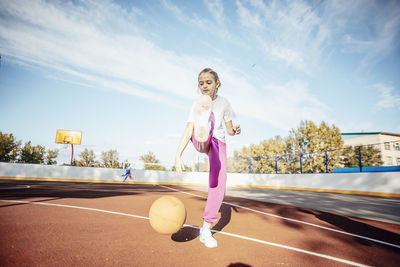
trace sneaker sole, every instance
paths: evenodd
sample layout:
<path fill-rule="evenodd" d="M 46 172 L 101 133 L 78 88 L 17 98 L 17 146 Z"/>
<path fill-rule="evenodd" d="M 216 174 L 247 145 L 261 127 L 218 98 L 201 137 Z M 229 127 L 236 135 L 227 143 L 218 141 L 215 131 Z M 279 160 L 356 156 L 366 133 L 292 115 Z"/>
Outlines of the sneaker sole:
<path fill-rule="evenodd" d="M 204 240 L 200 239 L 201 242 L 208 248 L 214 248 L 218 246 L 218 245 L 213 246 L 215 245 L 213 245 L 209 246 L 211 245 L 207 245 L 207 244 Z"/>
<path fill-rule="evenodd" d="M 200 242 L 201 242 L 208 248 L 214 248 L 218 246 L 218 244 L 216 245 L 210 245 L 212 246 L 208 245 L 207 244 L 206 242 L 202 237 L 200 232 Z"/>

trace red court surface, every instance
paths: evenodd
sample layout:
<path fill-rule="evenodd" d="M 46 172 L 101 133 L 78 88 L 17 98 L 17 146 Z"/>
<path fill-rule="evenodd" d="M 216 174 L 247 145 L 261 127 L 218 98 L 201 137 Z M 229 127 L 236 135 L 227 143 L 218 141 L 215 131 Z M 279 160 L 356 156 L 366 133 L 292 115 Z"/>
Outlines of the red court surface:
<path fill-rule="evenodd" d="M 226 197 L 220 212 L 220 219 L 214 227 L 218 248 L 208 249 L 200 242 L 198 226 L 202 224 L 202 215 L 205 204 L 206 193 L 182 187 L 172 186 L 129 184 L 109 184 L 19 181 L 3 180 L 0 184 L 0 266 L 208 266 L 400 266 L 400 225 L 355 218 L 307 209 L 250 200 L 242 198 Z M 164 195 L 171 195 L 177 197 L 185 204 L 187 215 L 186 225 L 174 235 L 162 235 L 154 231 L 149 224 L 148 212 L 153 201 Z"/>

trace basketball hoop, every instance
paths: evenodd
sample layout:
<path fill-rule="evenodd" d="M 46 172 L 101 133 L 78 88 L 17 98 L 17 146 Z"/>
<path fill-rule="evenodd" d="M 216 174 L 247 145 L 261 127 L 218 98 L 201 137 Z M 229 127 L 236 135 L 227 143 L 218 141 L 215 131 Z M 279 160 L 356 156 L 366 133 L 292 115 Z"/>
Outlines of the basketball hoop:
<path fill-rule="evenodd" d="M 73 145 L 80 145 L 81 143 L 82 132 L 80 131 L 61 130 L 57 130 L 56 137 L 56 143 L 65 145 L 64 146 L 64 149 L 66 149 L 70 143 L 72 149 L 70 166 L 71 165 L 72 167 L 73 159 L 73 155 L 74 149 Z"/>

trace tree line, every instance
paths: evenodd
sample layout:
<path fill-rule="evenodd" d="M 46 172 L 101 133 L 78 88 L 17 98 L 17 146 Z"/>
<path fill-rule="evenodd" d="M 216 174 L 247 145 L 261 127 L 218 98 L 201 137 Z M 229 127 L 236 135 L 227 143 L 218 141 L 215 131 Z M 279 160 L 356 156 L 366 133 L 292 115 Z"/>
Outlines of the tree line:
<path fill-rule="evenodd" d="M 40 145 L 32 146 L 31 141 L 26 142 L 24 146 L 21 146 L 22 142 L 17 140 L 13 134 L 0 132 L 0 162 L 26 163 L 41 164 L 53 165 L 57 164 L 56 158 L 58 157 L 59 151 L 58 149 L 46 149 L 46 147 Z M 72 166 L 91 167 L 118 168 L 126 168 L 131 166 L 127 160 L 121 162 L 119 160 L 119 155 L 117 151 L 112 149 L 108 151 L 101 152 L 100 159 L 98 160 L 94 151 L 86 148 L 79 154 L 79 159 L 73 159 Z M 153 152 L 150 152 L 141 156 L 140 159 L 144 164 L 144 169 L 155 170 L 168 170 L 163 166 L 161 165 L 159 160 L 158 160 Z"/>
<path fill-rule="evenodd" d="M 0 162 L 10 162 L 27 163 L 46 164 L 50 165 L 57 164 L 56 159 L 58 155 L 58 149 L 46 149 L 46 147 L 38 145 L 32 146 L 30 141 L 26 142 L 22 148 L 21 141 L 17 141 L 13 134 L 4 133 L 0 132 Z"/>
<path fill-rule="evenodd" d="M 56 158 L 58 157 L 59 151 L 58 149 L 48 149 L 44 146 L 39 145 L 33 146 L 30 141 L 26 142 L 24 146 L 22 146 L 22 142 L 17 140 L 13 134 L 0 132 L 0 162 L 26 163 L 41 164 L 53 165 L 57 164 Z M 105 152 L 101 152 L 101 158 L 99 162 L 95 157 L 95 154 L 93 150 L 86 149 L 79 155 L 79 159 L 73 159 L 72 165 L 75 166 L 96 167 L 115 168 L 119 168 L 126 165 L 125 162 L 119 162 L 118 153 L 116 150 L 110 150 Z"/>
<path fill-rule="evenodd" d="M 361 152 L 363 166 L 382 166 L 381 154 L 379 149 L 372 146 L 365 146 L 359 151 L 357 147 L 344 147 L 344 142 L 341 136 L 340 129 L 334 125 L 329 125 L 323 121 L 318 125 L 311 121 L 301 121 L 299 126 L 290 130 L 287 137 L 276 136 L 260 143 L 242 147 L 240 151 L 234 151 L 234 158 L 228 158 L 227 164 L 228 172 L 249 172 L 249 158 L 251 158 L 251 173 L 275 173 L 277 168 L 279 173 L 296 173 L 300 172 L 307 173 L 332 172 L 333 168 L 359 167 L 359 157 Z M 30 140 L 21 148 L 21 141 L 16 141 L 14 135 L 0 132 L 0 162 L 16 162 L 46 164 L 57 164 L 56 159 L 58 155 L 58 150 L 46 149 L 43 145 L 32 146 Z M 79 159 L 73 159 L 73 166 L 116 168 L 130 167 L 127 161 L 119 162 L 119 156 L 116 150 L 101 152 L 100 160 L 96 160 L 95 151 L 86 149 L 79 154 Z M 152 151 L 140 157 L 144 164 L 144 169 L 151 170 L 168 170 L 160 162 Z M 208 171 L 210 165 L 206 159 L 198 165 L 199 171 Z M 185 166 L 186 171 L 192 171 L 191 167 Z M 176 168 L 172 167 L 172 172 Z"/>
<path fill-rule="evenodd" d="M 360 151 L 355 147 L 345 147 L 341 134 L 340 129 L 334 125 L 329 125 L 323 121 L 318 125 L 311 121 L 301 121 L 299 126 L 290 130 L 288 136 L 283 138 L 279 136 L 260 142 L 260 144 L 244 147 L 239 151 L 235 151 L 234 154 L 237 160 L 229 162 L 228 169 L 235 172 L 248 172 L 249 165 L 246 157 L 252 157 L 251 168 L 252 173 L 275 173 L 277 168 L 279 173 L 299 173 L 301 168 L 301 173 L 312 173 L 331 172 L 335 168 L 359 167 L 359 152 L 361 153 L 362 164 L 365 166 L 379 166 L 383 164 L 380 150 L 372 145 L 362 147 Z"/>

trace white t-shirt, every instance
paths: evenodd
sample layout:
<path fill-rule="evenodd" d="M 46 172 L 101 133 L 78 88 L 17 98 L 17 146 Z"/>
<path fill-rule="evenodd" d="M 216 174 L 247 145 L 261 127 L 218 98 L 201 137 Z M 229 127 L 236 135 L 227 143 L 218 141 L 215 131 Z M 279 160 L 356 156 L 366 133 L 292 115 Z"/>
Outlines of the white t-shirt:
<path fill-rule="evenodd" d="M 214 124 L 213 137 L 214 137 L 221 141 L 225 143 L 225 122 L 231 121 L 235 116 L 235 114 L 229 102 L 224 98 L 218 95 L 215 100 L 212 101 L 212 111 L 214 115 L 214 120 L 215 120 Z M 190 113 L 188 121 L 194 123 L 194 107 L 195 103 L 193 103 Z"/>

